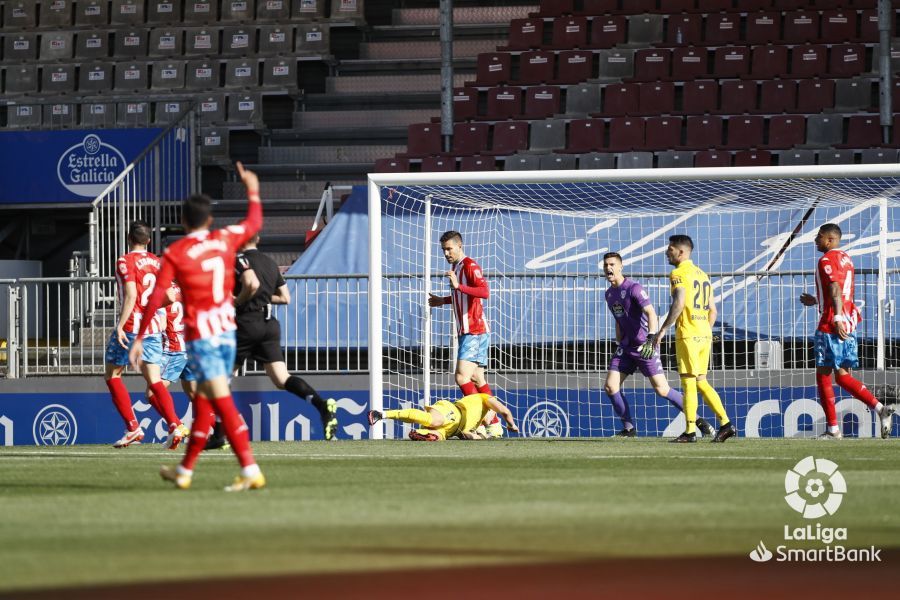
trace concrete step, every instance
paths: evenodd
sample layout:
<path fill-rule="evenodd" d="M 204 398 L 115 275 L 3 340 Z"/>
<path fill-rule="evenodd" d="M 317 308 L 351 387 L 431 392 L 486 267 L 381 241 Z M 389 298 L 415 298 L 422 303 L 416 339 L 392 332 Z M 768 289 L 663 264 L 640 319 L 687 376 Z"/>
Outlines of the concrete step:
<path fill-rule="evenodd" d="M 293 124 L 296 129 L 359 129 L 393 127 L 406 127 L 412 123 L 428 122 L 433 117 L 439 115 L 439 109 L 410 109 L 406 110 L 309 111 L 293 113 Z"/>
<path fill-rule="evenodd" d="M 437 58 L 441 57 L 441 46 L 439 40 L 431 40 L 423 41 L 417 40 L 415 41 L 397 41 L 369 42 L 360 44 L 360 58 L 371 60 L 387 60 Z M 453 45 L 453 58 L 475 58 L 479 53 L 494 52 L 497 47 L 505 44 L 507 40 L 503 38 L 456 40 Z"/>
<path fill-rule="evenodd" d="M 511 20 L 517 18 L 527 18 L 529 13 L 539 11 L 539 5 L 535 3 L 531 5 L 515 6 L 476 6 L 468 7 L 458 6 L 453 8 L 453 25 L 484 24 L 503 24 L 508 25 Z M 436 8 L 398 8 L 392 10 L 392 21 L 393 25 L 417 26 L 422 25 L 439 25 L 440 11 Z"/>
<path fill-rule="evenodd" d="M 426 92 L 439 93 L 441 88 L 441 74 L 412 74 L 410 75 L 396 75 L 352 76 L 330 77 L 326 80 L 326 90 L 330 93 L 365 94 L 378 93 L 391 93 L 401 95 L 405 93 Z M 474 74 L 454 74 L 453 87 L 461 87 L 468 81 L 472 81 L 476 78 Z"/>
<path fill-rule="evenodd" d="M 259 162 L 271 164 L 287 164 L 372 163 L 379 158 L 406 151 L 406 146 L 400 145 L 361 145 L 359 146 L 286 146 L 268 147 L 264 146 L 259 148 Z"/>

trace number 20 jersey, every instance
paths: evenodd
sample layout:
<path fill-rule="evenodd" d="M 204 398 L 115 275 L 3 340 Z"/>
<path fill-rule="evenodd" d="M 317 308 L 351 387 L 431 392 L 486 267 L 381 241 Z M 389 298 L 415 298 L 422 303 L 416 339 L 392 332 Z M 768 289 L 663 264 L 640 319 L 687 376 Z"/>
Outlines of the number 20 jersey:
<path fill-rule="evenodd" d="M 712 333 L 709 321 L 710 301 L 712 293 L 711 284 L 708 275 L 691 261 L 682 261 L 670 274 L 670 282 L 673 293 L 679 287 L 685 289 L 685 304 L 684 309 L 676 321 L 676 339 L 682 339 L 692 337 L 711 337 Z"/>

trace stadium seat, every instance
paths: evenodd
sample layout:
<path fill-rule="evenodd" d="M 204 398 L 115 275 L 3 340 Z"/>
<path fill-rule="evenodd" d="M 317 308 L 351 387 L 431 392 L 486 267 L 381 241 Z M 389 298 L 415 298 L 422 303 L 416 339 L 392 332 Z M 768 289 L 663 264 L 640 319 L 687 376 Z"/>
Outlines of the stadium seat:
<path fill-rule="evenodd" d="M 115 64 L 114 87 L 117 92 L 122 91 L 142 91 L 148 89 L 148 82 L 147 67 L 146 63 L 136 62 L 121 62 Z"/>
<path fill-rule="evenodd" d="M 74 92 L 76 85 L 76 74 L 75 65 L 70 64 L 64 65 L 45 65 L 42 70 L 41 85 L 41 89 L 42 93 L 59 94 Z"/>
<path fill-rule="evenodd" d="M 835 84 L 834 80 L 809 80 L 802 80 L 798 82 L 797 103 L 797 112 L 808 114 L 817 113 L 834 106 Z"/>
<path fill-rule="evenodd" d="M 536 18 L 521 18 L 511 20 L 510 24 L 508 41 L 506 45 L 497 49 L 501 51 L 517 51 L 535 49 L 541 48 L 543 43 L 543 29 L 544 23 L 542 19 Z"/>
<path fill-rule="evenodd" d="M 417 158 L 434 155 L 438 155 L 442 153 L 442 145 L 441 128 L 439 124 L 425 123 L 420 124 L 412 124 L 408 126 L 408 147 L 404 157 L 408 157 Z"/>
<path fill-rule="evenodd" d="M 35 27 L 37 23 L 37 19 L 38 7 L 37 3 L 31 0 L 8 0 L 4 3 L 3 12 L 3 28 L 17 32 L 26 31 Z"/>
<path fill-rule="evenodd" d="M 467 88 L 455 88 L 453 94 L 452 99 L 454 120 L 468 120 L 477 117 L 478 101 L 478 93 L 476 90 Z"/>
<path fill-rule="evenodd" d="M 809 115 L 806 120 L 806 146 L 826 148 L 838 145 L 843 142 L 843 118 L 838 115 L 821 114 L 821 115 Z"/>
<path fill-rule="evenodd" d="M 780 153 L 777 164 L 785 166 L 803 166 L 816 164 L 816 155 L 814 150 L 805 150 L 794 149 Z"/>
<path fill-rule="evenodd" d="M 581 154 L 601 150 L 604 145 L 604 139 L 606 127 L 605 122 L 601 119 L 576 119 L 569 122 L 568 142 L 565 149 L 558 152 L 577 154 Z"/>
<path fill-rule="evenodd" d="M 606 116 L 622 116 L 639 112 L 639 100 L 640 88 L 638 84 L 632 83 L 623 83 L 621 84 L 609 84 L 604 87 L 603 94 L 602 110 L 599 114 Z"/>
<path fill-rule="evenodd" d="M 694 166 L 694 153 L 689 151 L 667 151 L 656 153 L 658 168 L 690 168 Z"/>
<path fill-rule="evenodd" d="M 878 19 L 877 10 L 865 10 L 860 13 L 859 19 L 860 25 L 860 30 L 859 41 L 866 42 L 876 42 L 879 40 Z M 892 23 L 891 35 L 894 36 L 896 32 L 896 24 Z"/>
<path fill-rule="evenodd" d="M 761 80 L 785 76 L 788 72 L 788 52 L 786 47 L 781 45 L 754 46 L 751 55 L 751 67 L 749 75 L 750 78 Z"/>
<path fill-rule="evenodd" d="M 54 61 L 71 59 L 73 55 L 73 34 L 70 32 L 46 32 L 41 34 L 41 40 L 39 57 L 41 61 Z"/>
<path fill-rule="evenodd" d="M 457 163 L 456 158 L 445 156 L 430 156 L 422 158 L 421 167 L 421 172 L 452 172 L 456 171 Z"/>
<path fill-rule="evenodd" d="M 670 15 L 667 21 L 665 45 L 672 46 L 687 46 L 699 44 L 702 40 L 702 17 L 698 14 L 671 14 L 663 8 L 663 13 L 669 13 Z"/>
<path fill-rule="evenodd" d="M 41 27 L 59 29 L 67 27 L 72 25 L 73 4 L 73 0 L 60 0 L 46 1 L 40 2 L 40 23 Z"/>
<path fill-rule="evenodd" d="M 222 33 L 222 47 L 221 56 L 230 57 L 236 57 L 252 55 L 256 54 L 256 29 L 253 27 L 232 26 L 223 28 Z"/>
<path fill-rule="evenodd" d="M 555 17 L 574 13 L 574 0 L 540 0 L 538 12 L 533 13 L 529 16 L 551 17 Z"/>
<path fill-rule="evenodd" d="M 708 51 L 704 48 L 679 48 L 674 49 L 672 55 L 672 78 L 677 81 L 688 81 L 708 76 L 709 67 L 708 64 Z"/>
<path fill-rule="evenodd" d="M 76 5 L 75 18 L 74 22 L 76 26 L 98 25 L 103 26 L 109 22 L 109 3 L 105 0 L 79 0 Z"/>
<path fill-rule="evenodd" d="M 882 130 L 878 116 L 869 116 L 853 115 L 848 118 L 847 131 L 847 139 L 845 144 L 835 144 L 836 147 L 858 148 L 867 148 L 880 146 L 883 144 L 882 139 Z"/>
<path fill-rule="evenodd" d="M 792 115 L 776 115 L 769 119 L 768 141 L 765 145 L 766 148 L 775 149 L 788 149 L 803 145 L 805 140 L 805 134 L 806 121 L 802 116 Z"/>
<path fill-rule="evenodd" d="M 618 154 L 616 158 L 616 169 L 648 169 L 653 167 L 653 162 L 654 156 L 652 152 L 642 152 L 637 151 Z"/>
<path fill-rule="evenodd" d="M 188 108 L 189 102 L 185 100 L 166 100 L 155 102 L 153 122 L 156 125 L 164 125 L 176 121 L 179 115 Z"/>
<path fill-rule="evenodd" d="M 593 83 L 585 83 L 573 86 L 569 86 L 566 91 L 565 110 L 565 114 L 570 115 L 586 115 L 590 113 L 598 113 L 601 109 L 601 90 L 600 85 Z"/>
<path fill-rule="evenodd" d="M 146 57 L 148 53 L 148 38 L 147 31 L 143 29 L 125 29 L 114 32 L 114 56 L 117 58 L 133 59 Z"/>
<path fill-rule="evenodd" d="M 669 78 L 671 74 L 671 52 L 666 49 L 646 49 L 642 50 L 637 50 L 634 55 L 634 81 L 651 81 L 664 80 Z"/>
<path fill-rule="evenodd" d="M 541 84 L 546 84 L 554 79 L 555 61 L 555 53 L 548 51 L 528 51 L 520 54 L 519 59 L 519 70 L 517 83 L 528 85 Z"/>
<path fill-rule="evenodd" d="M 785 13 L 783 24 L 784 28 L 783 39 L 786 43 L 790 43 L 795 44 L 815 41 L 819 39 L 819 15 L 816 11 L 800 10 Z"/>
<path fill-rule="evenodd" d="M 849 42 L 857 39 L 857 12 L 854 10 L 848 10 L 836 9 L 834 10 L 824 10 L 821 16 L 821 41 L 824 43 L 834 43 Z"/>
<path fill-rule="evenodd" d="M 732 0 L 697 0 L 697 11 L 704 13 L 711 13 L 725 11 L 730 11 L 734 8 Z"/>
<path fill-rule="evenodd" d="M 291 0 L 291 15 L 293 19 L 314 20 L 320 20 L 325 18 L 326 0 Z"/>
<path fill-rule="evenodd" d="M 714 150 L 705 150 L 697 152 L 694 156 L 694 166 L 699 168 L 706 167 L 726 167 L 731 166 L 731 155 L 728 151 Z"/>
<path fill-rule="evenodd" d="M 705 37 L 705 43 L 710 46 L 727 45 L 739 43 L 740 33 L 740 15 L 737 13 L 721 13 L 719 14 L 709 14 L 706 20 Z"/>
<path fill-rule="evenodd" d="M 719 112 L 725 114 L 740 114 L 755 111 L 757 107 L 757 85 L 755 81 L 732 80 L 728 80 L 721 83 L 721 98 Z"/>
<path fill-rule="evenodd" d="M 190 28 L 185 30 L 185 54 L 191 56 L 217 56 L 219 53 L 219 32 L 217 29 L 205 28 Z"/>
<path fill-rule="evenodd" d="M 7 108 L 7 127 L 12 129 L 29 128 L 36 128 L 41 126 L 42 114 L 40 105 L 9 105 Z"/>
<path fill-rule="evenodd" d="M 110 15 L 110 20 L 111 24 L 135 25 L 144 23 L 145 19 L 144 7 L 145 8 L 144 0 L 112 0 Z"/>
<path fill-rule="evenodd" d="M 756 148 L 763 145 L 765 119 L 761 116 L 732 116 L 727 119 L 727 141 L 723 148 L 730 149 L 737 149 Z"/>
<path fill-rule="evenodd" d="M 578 158 L 578 169 L 611 169 L 615 168 L 615 159 L 616 155 L 612 153 L 602 153 L 599 152 L 580 155 Z"/>
<path fill-rule="evenodd" d="M 252 92 L 248 93 L 234 94 L 228 96 L 227 117 L 228 123 L 243 124 L 251 123 L 258 124 L 263 122 L 262 107 L 262 96 L 257 93 Z"/>
<path fill-rule="evenodd" d="M 63 128 L 74 128 L 77 124 L 77 112 L 75 104 L 67 103 L 51 103 L 42 106 L 43 112 L 42 126 L 46 128 L 56 129 Z"/>
<path fill-rule="evenodd" d="M 116 110 L 117 125 L 128 127 L 146 127 L 150 125 L 150 106 L 148 102 L 140 101 L 118 103 Z"/>
<path fill-rule="evenodd" d="M 115 103 L 101 103 L 87 103 L 82 105 L 80 119 L 80 124 L 85 127 L 96 128 L 110 128 L 115 126 L 116 122 Z"/>
<path fill-rule="evenodd" d="M 836 165 L 855 164 L 855 152 L 852 150 L 832 150 L 827 150 L 819 151 L 817 157 L 819 165 Z"/>
<path fill-rule="evenodd" d="M 103 92 L 112 90 L 114 77 L 112 64 L 104 62 L 87 65 L 82 65 L 79 71 L 79 75 L 78 88 L 80 92 L 93 92 L 91 93 Z"/>
<path fill-rule="evenodd" d="M 552 83 L 562 85 L 570 85 L 577 84 L 592 78 L 594 74 L 593 69 L 593 52 L 585 50 L 573 50 L 560 52 L 557 57 L 557 77 Z"/>
<path fill-rule="evenodd" d="M 182 0 L 147 0 L 146 21 L 148 25 L 172 24 L 181 22 L 182 8 Z"/>
<path fill-rule="evenodd" d="M 829 75 L 836 77 L 850 77 L 861 74 L 865 71 L 865 62 L 866 50 L 864 45 L 860 44 L 846 44 L 844 45 L 836 45 L 831 48 L 828 70 Z"/>
<path fill-rule="evenodd" d="M 582 10 L 580 14 L 587 16 L 595 16 L 604 15 L 615 12 L 619 9 L 619 0 L 583 0 L 582 5 Z"/>
<path fill-rule="evenodd" d="M 527 150 L 528 146 L 529 132 L 529 126 L 527 122 L 508 121 L 495 124 L 493 128 L 493 139 L 490 154 L 497 155 L 509 155 L 521 151 Z"/>
<path fill-rule="evenodd" d="M 521 154 L 507 157 L 504 162 L 504 170 L 509 171 L 518 171 L 539 170 L 540 166 L 540 159 L 538 155 Z"/>
<path fill-rule="evenodd" d="M 364 21 L 364 0 L 349 0 L 351 1 L 333 2 L 330 3 L 330 19 L 338 21 L 347 20 L 358 22 Z"/>
<path fill-rule="evenodd" d="M 263 67 L 263 72 L 262 85 L 268 87 L 278 87 L 290 89 L 295 89 L 297 85 L 296 67 L 297 67 L 296 59 L 292 58 L 286 58 L 272 57 L 264 60 Z"/>
<path fill-rule="evenodd" d="M 599 68 L 599 79 L 604 80 L 619 80 L 631 78 L 634 74 L 634 50 L 628 50 L 610 49 L 608 50 L 599 50 L 597 59 Z"/>
<path fill-rule="evenodd" d="M 229 139 L 228 130 L 215 127 L 213 128 L 200 128 L 200 134 L 201 146 L 200 150 L 201 162 L 205 164 L 226 162 L 230 163 Z"/>
<path fill-rule="evenodd" d="M 265 26 L 259 28 L 258 41 L 259 53 L 264 55 L 277 54 L 287 54 L 293 52 L 293 38 L 294 40 L 293 28 L 289 26 Z"/>
<path fill-rule="evenodd" d="M 610 49 L 620 44 L 624 44 L 626 40 L 626 21 L 624 16 L 618 15 L 603 15 L 605 16 L 596 18 L 592 21 L 589 44 L 589 48 L 600 49 Z"/>
<path fill-rule="evenodd" d="M 630 114 L 651 115 L 667 115 L 675 112 L 675 88 L 674 83 L 666 81 L 658 82 L 646 82 L 639 85 L 639 100 L 637 112 L 633 112 Z"/>
<path fill-rule="evenodd" d="M 404 173 L 409 171 L 409 163 L 408 159 L 400 158 L 381 158 L 375 160 L 374 172 L 379 173 Z"/>
<path fill-rule="evenodd" d="M 525 96 L 525 105 L 522 118 L 527 119 L 542 119 L 550 117 L 560 112 L 560 88 L 553 86 L 536 86 L 527 88 Z"/>
<path fill-rule="evenodd" d="M 567 16 L 554 19 L 552 26 L 552 36 L 549 48 L 562 50 L 567 49 L 582 49 L 587 47 L 588 41 L 588 26 L 587 19 L 581 16 Z"/>
<path fill-rule="evenodd" d="M 539 168 L 542 170 L 571 170 L 576 168 L 577 158 L 575 155 L 565 154 L 556 154 L 552 153 L 550 154 L 540 156 L 539 161 Z"/>
<path fill-rule="evenodd" d="M 460 159 L 459 164 L 459 170 L 467 172 L 480 171 L 492 171 L 496 170 L 496 161 L 494 157 L 490 156 L 465 156 Z"/>
<path fill-rule="evenodd" d="M 6 62 L 24 62 L 36 60 L 38 56 L 39 42 L 36 33 L 22 33 L 14 34 L 10 33 L 5 35 L 3 41 L 3 56 Z"/>
<path fill-rule="evenodd" d="M 684 149 L 697 149 L 702 150 L 721 147 L 723 142 L 722 133 L 723 133 L 722 118 L 715 116 L 688 116 L 686 120 L 686 131 Z"/>
<path fill-rule="evenodd" d="M 547 119 L 542 121 L 532 123 L 530 129 L 529 150 L 540 152 L 550 152 L 556 149 L 565 147 L 566 141 L 566 122 L 562 119 Z"/>
<path fill-rule="evenodd" d="M 295 52 L 299 54 L 327 56 L 331 54 L 330 47 L 330 27 L 326 24 L 315 24 L 297 24 L 296 29 Z"/>
<path fill-rule="evenodd" d="M 704 114 L 718 111 L 718 98 L 719 86 L 715 81 L 709 80 L 699 80 L 684 82 L 682 98 L 682 108 L 681 112 L 685 114 Z"/>
<path fill-rule="evenodd" d="M 180 57 L 183 53 L 183 33 L 181 29 L 157 28 L 150 31 L 148 50 L 149 56 L 168 57 Z"/>
<path fill-rule="evenodd" d="M 244 22 L 253 21 L 255 14 L 254 0 L 223 0 L 221 6 L 220 21 L 225 22 Z"/>
<path fill-rule="evenodd" d="M 5 70 L 5 83 L 4 92 L 7 94 L 26 94 L 37 93 L 39 84 L 38 71 L 36 65 L 18 65 L 16 66 L 8 66 Z"/>
<path fill-rule="evenodd" d="M 74 54 L 76 59 L 105 59 L 109 54 L 109 35 L 105 32 L 80 31 L 76 33 Z"/>
<path fill-rule="evenodd" d="M 226 61 L 225 68 L 225 77 L 224 86 L 230 88 L 256 88 L 259 84 L 258 61 L 255 59 L 237 58 Z"/>
<path fill-rule="evenodd" d="M 490 53 L 478 53 L 477 60 L 476 75 L 475 84 L 479 86 L 491 86 L 509 82 L 511 78 L 511 54 L 503 52 L 494 52 Z"/>
<path fill-rule="evenodd" d="M 220 83 L 219 78 L 219 65 L 217 61 L 213 61 L 201 59 L 186 62 L 186 72 L 185 87 L 189 90 L 208 90 L 219 87 Z"/>
<path fill-rule="evenodd" d="M 682 139 L 681 141 L 683 121 L 682 117 L 660 116 L 647 118 L 645 125 L 645 139 L 644 148 L 651 150 L 673 150 L 682 146 Z"/>
<path fill-rule="evenodd" d="M 792 56 L 791 61 L 791 76 L 797 78 L 819 77 L 824 74 L 827 66 L 827 47 L 820 44 L 815 45 L 795 46 L 791 51 Z"/>
<path fill-rule="evenodd" d="M 696 11 L 696 0 L 659 0 L 659 11 L 663 14 L 675 15 L 677 13 Z"/>
<path fill-rule="evenodd" d="M 453 128 L 452 153 L 457 156 L 470 156 L 479 154 L 487 150 L 490 130 L 490 126 L 486 123 L 456 123 Z"/>
<path fill-rule="evenodd" d="M 214 23 L 218 21 L 219 17 L 219 3 L 212 0 L 184 0 L 184 23 L 191 24 Z"/>
<path fill-rule="evenodd" d="M 609 127 L 609 144 L 607 149 L 611 151 L 622 152 L 644 148 L 645 130 L 645 123 L 643 119 L 630 117 L 616 117 L 610 120 Z"/>
<path fill-rule="evenodd" d="M 861 111 L 869 110 L 873 106 L 872 95 L 872 80 L 865 78 L 857 78 L 855 79 L 844 79 L 835 81 L 835 108 L 848 112 Z"/>
<path fill-rule="evenodd" d="M 663 16 L 656 14 L 639 14 L 627 16 L 628 28 L 628 43 L 637 46 L 657 44 L 663 41 Z"/>
<path fill-rule="evenodd" d="M 772 164 L 772 156 L 767 150 L 743 150 L 735 153 L 733 160 L 733 166 L 745 166 L 768 166 Z"/>
<path fill-rule="evenodd" d="M 781 40 L 781 27 L 782 17 L 780 12 L 757 12 L 748 14 L 746 20 L 746 29 L 744 37 L 746 43 L 752 45 L 770 44 Z"/>
<path fill-rule="evenodd" d="M 748 47 L 721 47 L 714 50 L 714 69 L 713 73 L 720 78 L 741 77 L 749 73 L 749 65 L 750 51 Z"/>
<path fill-rule="evenodd" d="M 764 80 L 760 85 L 761 90 L 759 103 L 758 112 L 770 114 L 785 112 L 792 112 L 796 109 L 797 97 L 797 85 L 795 81 L 789 80 Z"/>
<path fill-rule="evenodd" d="M 872 148 L 870 149 L 865 149 L 860 152 L 861 163 L 866 164 L 896 164 L 898 161 L 898 149 L 880 148 Z"/>
<path fill-rule="evenodd" d="M 522 92 L 521 88 L 515 87 L 500 86 L 488 90 L 487 99 L 487 108 L 484 118 L 492 120 L 516 118 L 522 113 Z"/>

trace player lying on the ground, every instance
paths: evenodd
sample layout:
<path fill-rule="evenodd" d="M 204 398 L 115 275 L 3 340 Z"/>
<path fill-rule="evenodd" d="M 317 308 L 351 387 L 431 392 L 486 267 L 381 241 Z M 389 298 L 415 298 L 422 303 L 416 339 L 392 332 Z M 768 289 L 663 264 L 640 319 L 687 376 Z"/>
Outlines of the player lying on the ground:
<path fill-rule="evenodd" d="M 373 425 L 386 418 L 422 426 L 409 432 L 410 439 L 418 441 L 442 441 L 452 437 L 458 437 L 462 439 L 487 439 L 487 436 L 477 431 L 490 411 L 494 411 L 504 419 L 509 430 L 517 432 L 518 428 L 509 409 L 496 398 L 487 394 L 478 393 L 466 396 L 454 402 L 439 400 L 433 405 L 427 405 L 424 410 L 414 408 L 397 410 L 389 410 L 382 412 L 373 410 L 368 413 L 369 424 Z"/>
<path fill-rule="evenodd" d="M 614 435 L 618 437 L 636 437 L 636 431 L 628 402 L 621 388 L 621 384 L 638 369 L 649 380 L 657 395 L 668 401 L 679 411 L 683 411 L 683 399 L 681 394 L 670 387 L 664 374 L 659 351 L 648 339 L 658 331 L 658 318 L 647 293 L 638 282 L 623 276 L 623 259 L 618 253 L 610 252 L 603 256 L 603 270 L 611 285 L 605 292 L 606 302 L 615 320 L 616 337 L 618 348 L 610 362 L 605 385 L 605 392 L 610 399 L 614 410 L 623 424 L 623 429 Z M 696 426 L 705 436 L 713 435 L 712 426 L 702 418 L 697 418 Z"/>

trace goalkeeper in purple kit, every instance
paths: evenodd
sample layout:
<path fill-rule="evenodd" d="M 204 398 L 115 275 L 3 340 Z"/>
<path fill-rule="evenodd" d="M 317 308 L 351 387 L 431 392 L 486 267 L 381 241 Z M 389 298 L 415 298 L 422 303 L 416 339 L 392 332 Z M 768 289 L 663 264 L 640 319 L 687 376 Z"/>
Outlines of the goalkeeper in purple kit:
<path fill-rule="evenodd" d="M 616 437 L 636 437 L 636 430 L 628 402 L 621 390 L 621 386 L 625 379 L 637 370 L 649 379 L 655 392 L 679 410 L 684 411 L 682 394 L 670 387 L 664 374 L 659 352 L 647 339 L 658 329 L 658 318 L 647 293 L 638 282 L 627 278 L 622 274 L 623 266 L 622 258 L 618 253 L 610 252 L 603 256 L 603 270 L 610 285 L 605 294 L 606 302 L 616 322 L 616 336 L 618 347 L 610 363 L 605 384 L 605 391 L 612 403 L 614 410 L 623 423 L 623 429 L 616 433 Z M 711 425 L 701 418 L 697 420 L 697 426 L 705 435 L 712 435 L 713 431 Z"/>

